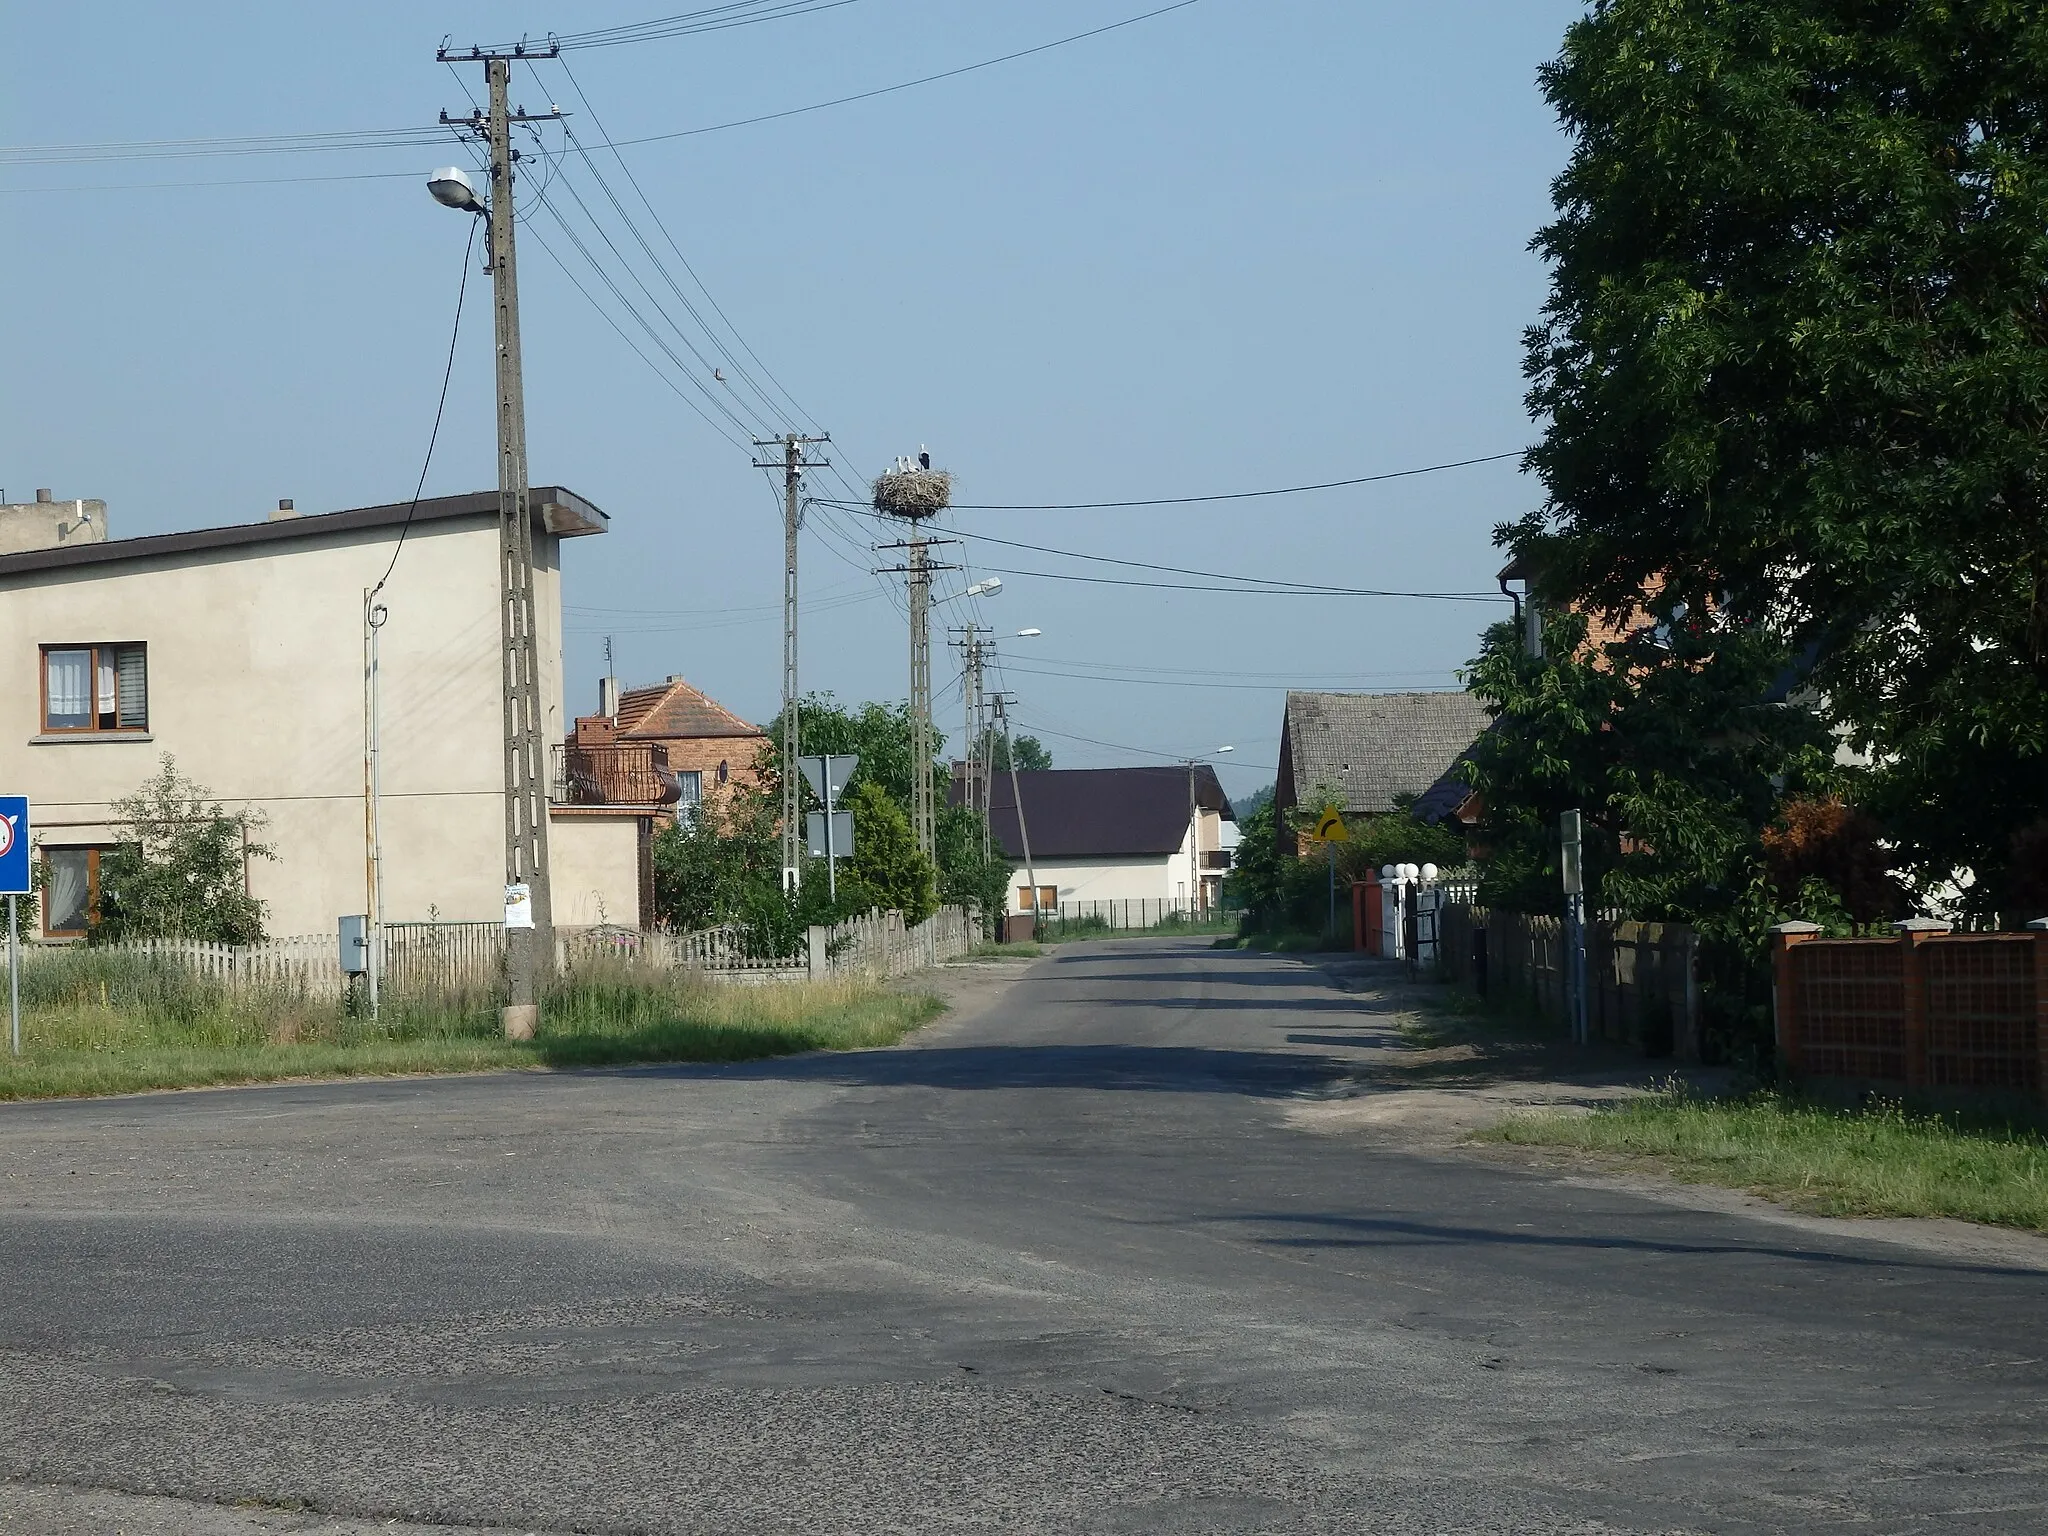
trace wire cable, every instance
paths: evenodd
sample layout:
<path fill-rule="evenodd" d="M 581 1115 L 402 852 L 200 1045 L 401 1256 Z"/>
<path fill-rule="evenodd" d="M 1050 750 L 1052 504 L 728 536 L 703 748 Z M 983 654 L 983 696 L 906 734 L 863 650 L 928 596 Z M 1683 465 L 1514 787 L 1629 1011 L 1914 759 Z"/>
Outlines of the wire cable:
<path fill-rule="evenodd" d="M 440 391 L 429 442 L 416 488 L 386 570 L 371 590 L 368 601 L 373 601 L 388 583 L 402 552 L 424 490 L 424 484 L 429 472 L 445 410 L 459 338 L 471 260 L 473 255 L 477 221 L 473 219 L 465 243 L 457 303 Z"/>

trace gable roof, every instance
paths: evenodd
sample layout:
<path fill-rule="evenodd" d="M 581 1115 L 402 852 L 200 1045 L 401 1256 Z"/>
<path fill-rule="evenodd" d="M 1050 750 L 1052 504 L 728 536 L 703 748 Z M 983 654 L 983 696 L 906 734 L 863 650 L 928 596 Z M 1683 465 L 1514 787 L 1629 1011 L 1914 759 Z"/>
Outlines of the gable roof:
<path fill-rule="evenodd" d="M 616 738 L 629 741 L 647 741 L 764 736 L 762 729 L 736 716 L 679 676 L 670 677 L 664 684 L 625 691 L 620 695 Z"/>
<path fill-rule="evenodd" d="M 444 519 L 499 515 L 499 494 L 495 490 L 421 499 L 415 508 L 410 501 L 322 514 L 311 514 L 176 533 L 67 545 L 0 556 L 0 575 L 90 565 L 160 555 L 190 553 L 311 538 L 334 533 L 403 525 Z M 534 486 L 529 493 L 530 510 L 536 531 L 567 537 L 603 533 L 609 525 L 608 515 L 566 488 Z"/>
<path fill-rule="evenodd" d="M 1464 691 L 1348 694 L 1288 692 L 1283 725 L 1283 786 L 1292 805 L 1327 789 L 1341 793 L 1345 812 L 1366 815 L 1394 812 L 1396 796 L 1423 794 L 1444 777 L 1490 722 L 1482 701 Z"/>
<path fill-rule="evenodd" d="M 1189 773 L 1184 766 L 1019 771 L 1016 776 L 1034 859 L 1164 857 L 1183 848 L 1189 827 Z M 1022 863 L 1023 851 L 1009 773 L 994 773 L 988 819 L 995 839 L 1007 857 Z M 1195 769 L 1195 794 L 1201 808 L 1235 819 L 1213 767 L 1201 765 Z M 964 784 L 956 775 L 949 796 L 951 803 L 960 803 Z"/>

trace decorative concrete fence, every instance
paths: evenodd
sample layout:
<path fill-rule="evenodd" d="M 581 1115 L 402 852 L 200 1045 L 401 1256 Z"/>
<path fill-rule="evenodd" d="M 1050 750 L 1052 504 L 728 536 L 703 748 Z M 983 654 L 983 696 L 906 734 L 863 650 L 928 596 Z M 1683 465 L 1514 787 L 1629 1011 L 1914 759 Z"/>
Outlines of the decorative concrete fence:
<path fill-rule="evenodd" d="M 1774 1006 L 1778 1059 L 1791 1074 L 1944 1095 L 1967 1094 L 2048 1099 L 2048 918 L 2035 922 L 2024 933 L 1954 934 L 1937 920 L 1918 918 L 1895 924 L 1896 938 L 1828 939 L 1812 923 L 1783 923 L 1773 930 Z"/>
<path fill-rule="evenodd" d="M 1697 936 L 1679 924 L 1597 921 L 1586 924 L 1588 1036 L 1650 1055 L 1696 1062 L 1700 1056 L 1702 1015 L 1697 980 Z M 1436 915 L 1436 974 L 1490 998 L 1514 998 L 1560 1028 L 1568 1027 L 1572 1016 L 1571 969 L 1565 926 L 1559 918 L 1485 909 L 1465 903 L 1448 903 Z"/>

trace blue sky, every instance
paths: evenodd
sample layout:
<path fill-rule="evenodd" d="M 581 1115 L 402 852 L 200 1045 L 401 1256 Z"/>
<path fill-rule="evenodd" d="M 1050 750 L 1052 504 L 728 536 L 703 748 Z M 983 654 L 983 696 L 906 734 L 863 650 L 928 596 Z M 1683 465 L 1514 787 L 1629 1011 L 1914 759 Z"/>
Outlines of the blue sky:
<path fill-rule="evenodd" d="M 1545 281 L 1527 247 L 1566 151 L 1534 82 L 1580 5 L 1541 0 L 1201 0 L 1178 11 L 1028 58 L 858 104 L 625 149 L 626 163 L 736 332 L 834 443 L 827 452 L 856 484 L 923 443 L 959 476 L 963 503 L 1106 502 L 1315 482 L 1520 449 L 1529 439 L 1519 352 Z M 420 470 L 446 349 L 467 222 L 427 199 L 424 172 L 455 157 L 453 145 L 0 167 L 10 237 L 0 258 L 0 487 L 106 498 L 116 536 L 258 519 L 283 495 L 311 512 L 406 498 Z M 708 388 L 746 419 L 781 427 L 697 369 L 644 364 L 529 237 L 521 257 L 532 477 L 575 487 L 613 515 L 612 532 L 566 550 L 571 708 L 592 709 L 606 633 L 628 684 L 682 673 L 749 718 L 772 716 L 780 690 L 780 527 L 765 477 L 678 398 Z M 9 146 L 413 127 L 481 92 L 480 70 L 435 64 L 434 47 L 661 16 L 665 0 L 594 4 L 109 5 L 7 8 L 1 136 Z M 979 612 L 999 633 L 1042 628 L 1001 648 L 1018 715 L 1067 766 L 1144 761 L 1234 743 L 1225 783 L 1242 793 L 1272 778 L 1283 688 L 1442 686 L 1472 653 L 1486 604 L 1192 593 L 1011 576 Z M 1123 559 L 1367 588 L 1486 591 L 1499 564 L 1489 531 L 1535 505 L 1538 490 L 1512 461 L 1316 495 L 1141 509 L 955 513 L 969 579 L 991 568 L 1146 576 L 977 542 L 976 534 Z M 569 56 L 595 120 L 554 65 L 514 81 L 530 111 L 561 102 L 585 141 L 694 129 L 896 83 L 1137 15 L 1147 0 L 861 0 L 780 21 Z M 865 545 L 884 537 L 855 515 L 816 511 L 804 539 L 804 684 L 854 699 L 905 694 L 906 624 Z M 493 485 L 488 283 L 475 273 L 430 494 Z M 623 250 L 639 255 L 584 163 L 568 157 L 546 197 L 610 264 L 573 191 Z M 709 312 L 609 158 L 597 162 L 701 312 Z M 543 209 L 528 222 L 632 330 Z M 952 657 L 939 664 L 939 725 L 959 730 Z M 695 326 L 650 267 L 640 273 L 686 332 Z M 659 331 L 654 303 L 617 278 Z"/>

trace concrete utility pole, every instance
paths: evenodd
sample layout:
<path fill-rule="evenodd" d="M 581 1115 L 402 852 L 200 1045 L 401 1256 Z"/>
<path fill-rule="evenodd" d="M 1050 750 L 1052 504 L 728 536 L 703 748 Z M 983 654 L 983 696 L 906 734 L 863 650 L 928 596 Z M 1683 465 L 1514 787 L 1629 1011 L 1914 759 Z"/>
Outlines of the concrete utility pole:
<path fill-rule="evenodd" d="M 987 804 L 982 765 L 986 752 L 983 688 L 984 655 L 994 647 L 982 637 L 988 630 L 971 622 L 955 630 L 962 638 L 954 643 L 961 649 L 963 657 L 962 693 L 965 749 L 962 792 L 963 803 L 968 812 L 982 815 L 984 827 L 984 859 L 988 855 L 986 822 Z"/>
<path fill-rule="evenodd" d="M 936 862 L 935 813 L 932 769 L 934 734 L 931 713 L 931 682 L 929 620 L 931 578 L 937 573 L 958 567 L 933 563 L 928 556 L 931 545 L 958 542 L 950 539 L 926 540 L 919 524 L 913 523 L 913 536 L 907 541 L 878 548 L 907 551 L 907 564 L 880 572 L 906 574 L 909 600 L 910 656 L 910 688 L 909 709 L 912 732 L 912 826 L 920 851 Z"/>
<path fill-rule="evenodd" d="M 912 822 L 918 848 L 929 858 L 935 859 L 935 817 L 933 801 L 930 646 L 928 630 L 931 574 L 927 559 L 927 545 L 920 533 L 913 533 L 909 551 L 910 705 L 913 749 Z"/>
<path fill-rule="evenodd" d="M 489 108 L 461 122 L 486 139 L 490 159 L 489 248 L 494 297 L 498 454 L 507 909 L 506 952 L 509 995 L 502 1022 L 508 1038 L 530 1038 L 537 1028 L 539 992 L 552 971 L 554 944 L 548 872 L 548 805 L 534 587 L 533 535 L 529 491 L 515 247 L 515 163 L 520 157 L 511 140 L 513 123 L 557 119 L 554 113 L 530 116 L 509 106 L 509 73 L 513 58 L 554 57 L 558 50 L 551 44 L 545 49 L 496 51 L 437 49 L 438 60 L 481 62 L 485 69 Z M 525 887 L 525 913 L 516 918 L 515 887 Z"/>
<path fill-rule="evenodd" d="M 784 624 L 782 754 L 782 885 L 787 893 L 800 888 L 803 851 L 801 777 L 797 769 L 800 750 L 798 641 L 798 535 L 801 523 L 801 483 L 805 469 L 827 467 L 830 461 L 806 459 L 805 447 L 829 441 L 829 434 L 811 438 L 791 432 L 779 439 L 783 451 L 780 461 L 753 460 L 755 468 L 782 468 L 784 473 Z M 755 448 L 775 446 L 777 439 L 755 439 Z"/>

